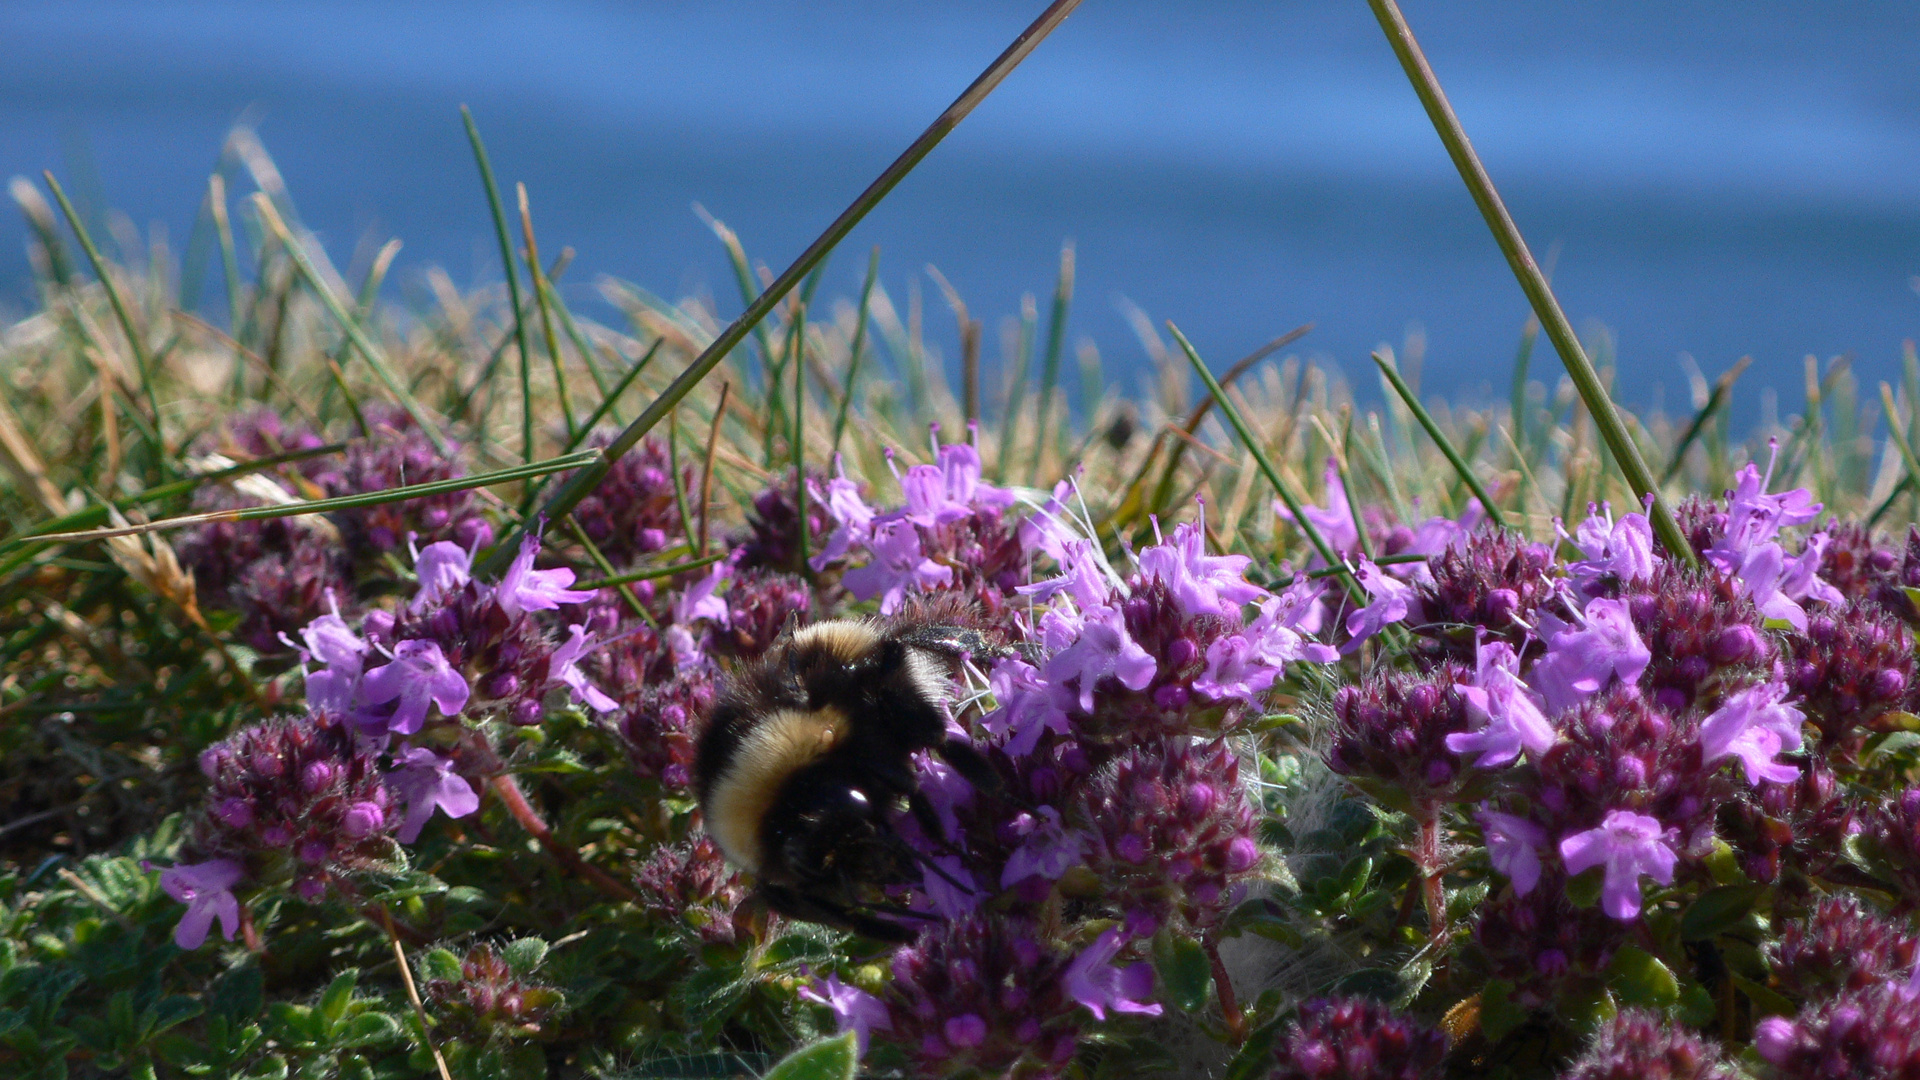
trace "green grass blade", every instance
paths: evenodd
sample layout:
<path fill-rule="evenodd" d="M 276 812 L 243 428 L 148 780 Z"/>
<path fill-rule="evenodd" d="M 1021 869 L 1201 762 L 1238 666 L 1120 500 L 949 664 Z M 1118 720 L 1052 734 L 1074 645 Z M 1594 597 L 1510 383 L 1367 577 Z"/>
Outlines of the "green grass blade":
<path fill-rule="evenodd" d="M 845 384 L 833 427 L 832 455 L 837 457 L 846 426 L 852 399 L 854 394 L 869 321 L 871 295 L 876 282 L 880 255 L 880 248 L 876 245 L 871 251 L 868 265 L 860 296 L 855 329 L 850 348 Z"/>
<path fill-rule="evenodd" d="M 633 571 L 601 579 L 575 583 L 574 589 L 596 589 L 671 577 L 704 568 L 729 557 L 729 553 L 719 553 L 668 566 Z"/>
<path fill-rule="evenodd" d="M 556 491 L 545 511 L 549 520 L 558 520 L 602 481 L 613 461 L 625 453 L 661 420 L 770 313 L 777 304 L 984 99 L 1079 5 L 1080 0 L 1054 0 L 1028 28 L 897 158 L 846 208 L 809 247 L 654 400 L 601 454 L 600 459 Z M 512 556 L 503 544 L 490 553 L 480 570 L 496 574 Z"/>
<path fill-rule="evenodd" d="M 1661 478 L 1663 485 L 1673 480 L 1684 466 L 1685 456 L 1713 418 L 1726 406 L 1735 382 L 1754 360 L 1750 355 L 1741 358 L 1717 378 L 1707 401 L 1695 415 L 1673 449 L 1670 460 Z"/>
<path fill-rule="evenodd" d="M 463 104 L 460 109 L 463 121 L 483 182 L 507 280 L 510 307 L 514 317 L 514 336 L 520 355 L 520 379 L 523 398 L 523 459 L 531 462 L 533 451 L 533 407 L 530 378 L 530 354 L 521 301 L 518 275 L 504 210 L 487 153 L 469 108 Z"/>
<path fill-rule="evenodd" d="M 179 516 L 130 527 L 46 534 L 33 537 L 15 537 L 0 545 L 0 552 L 25 543 L 71 543 L 168 530 L 206 523 L 248 521 L 308 515 L 383 504 L 518 481 L 590 465 L 598 458 L 598 451 L 584 451 L 495 471 L 422 484 L 403 486 L 380 491 L 297 503 L 245 508 Z"/>
<path fill-rule="evenodd" d="M 1054 394 L 1057 387 L 1068 316 L 1075 286 L 1075 245 L 1069 240 L 1062 247 L 1057 282 L 1050 317 L 1047 348 L 1043 361 L 1035 444 L 1028 471 L 1030 484 L 1037 473 L 1042 452 L 1045 447 Z"/>
<path fill-rule="evenodd" d="M 1392 362 L 1382 353 L 1377 351 L 1372 354 L 1373 360 L 1420 425 L 1439 448 L 1463 481 L 1479 501 L 1488 518 L 1497 528 L 1505 528 L 1505 521 L 1497 506 L 1469 465 L 1442 431 Z"/>
<path fill-rule="evenodd" d="M 572 408 L 563 365 L 548 299 L 550 291 L 544 282 L 525 183 L 516 184 L 518 205 L 526 248 L 524 252 L 535 295 L 536 304 L 540 315 L 544 341 L 554 373 L 556 391 L 570 444 L 578 430 Z"/>
<path fill-rule="evenodd" d="M 567 449 L 569 453 L 590 435 L 595 425 L 610 412 L 619 398 L 654 357 L 664 341 L 662 337 L 656 339 L 644 355 L 623 374 L 601 403 L 574 435 Z"/>
<path fill-rule="evenodd" d="M 153 384 L 153 358 L 102 258 L 93 240 L 68 197 L 49 170 L 43 176 L 76 237 L 95 275 L 101 283 L 129 344 L 141 382 L 141 388 L 157 432 L 161 427 L 162 421 Z M 169 468 L 164 450 L 157 456 L 164 470 Z"/>
<path fill-rule="evenodd" d="M 262 220 L 276 237 L 298 272 L 394 398 L 417 424 L 438 452 L 451 457 L 451 450 L 440 430 L 439 424 L 430 419 L 407 388 L 398 380 L 383 353 L 366 335 L 359 321 L 345 310 L 280 217 L 265 193 L 256 193 L 253 197 L 255 207 Z"/>
<path fill-rule="evenodd" d="M 1537 319 L 1530 315 L 1526 321 L 1515 357 L 1510 389 L 1510 422 L 1515 434 L 1515 442 L 1523 456 L 1530 441 L 1530 426 L 1528 422 L 1527 393 L 1530 359 L 1537 339 L 1539 326 Z"/>
<path fill-rule="evenodd" d="M 1650 518 L 1655 532 L 1668 551 L 1692 567 L 1698 563 L 1623 421 L 1581 345 L 1557 299 L 1474 150 L 1395 0 L 1368 0 L 1401 65 L 1547 335 L 1554 346 L 1628 484 L 1640 500 L 1651 498 Z"/>
<path fill-rule="evenodd" d="M 1169 320 L 1168 329 L 1232 426 L 1292 515 L 1296 526 L 1328 566 L 1343 566 L 1342 560 L 1304 513 L 1303 504 L 1277 471 L 1244 419 L 1183 333 Z M 1366 602 L 1366 594 L 1349 571 L 1341 574 L 1348 593 L 1358 602 Z"/>

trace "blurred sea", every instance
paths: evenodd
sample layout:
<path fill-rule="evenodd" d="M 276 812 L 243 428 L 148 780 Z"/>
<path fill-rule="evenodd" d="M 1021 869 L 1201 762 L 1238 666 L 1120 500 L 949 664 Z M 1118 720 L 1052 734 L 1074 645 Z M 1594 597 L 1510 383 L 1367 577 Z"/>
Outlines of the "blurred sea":
<path fill-rule="evenodd" d="M 737 230 L 753 256 L 780 268 L 1039 10 L 1039 1 L 636 2 L 11 0 L 0 6 L 0 172 L 62 174 L 89 203 L 164 225 L 182 249 L 227 128 L 248 114 L 286 177 L 301 215 L 344 267 L 364 238 L 404 240 L 393 297 L 418 291 L 418 267 L 438 262 L 464 283 L 499 277 L 490 224 L 456 109 L 472 105 L 503 183 L 528 182 L 544 251 L 578 248 L 568 294 L 588 305 L 597 274 L 616 274 L 669 297 L 708 291 L 727 314 L 740 306 L 720 248 L 689 207 L 697 201 Z M 883 281 L 901 303 L 914 276 L 927 293 L 929 335 L 954 355 L 952 325 L 923 269 L 934 263 L 988 323 L 1017 312 L 1021 292 L 1048 296 L 1061 239 L 1077 241 L 1080 275 L 1072 332 L 1094 338 L 1115 377 L 1138 378 L 1145 360 L 1117 300 L 1179 323 L 1217 366 L 1303 321 L 1318 324 L 1303 344 L 1375 390 L 1366 351 L 1423 329 L 1425 391 L 1501 398 L 1526 306 L 1361 0 L 1090 0 L 865 223 L 833 261 L 826 293 L 855 293 L 868 246 L 883 246 Z M 1795 403 L 1805 354 L 1851 354 L 1866 386 L 1895 373 L 1901 340 L 1920 332 L 1920 15 L 1913 3 L 1756 0 L 1405 0 L 1405 11 L 1537 254 L 1556 253 L 1555 284 L 1575 322 L 1612 328 L 1623 396 L 1685 408 L 1684 353 L 1713 375 L 1743 353 L 1755 356 L 1734 416 L 1751 423 L 1763 384 Z M 21 225 L 10 215 L 0 222 L 0 311 L 30 305 Z M 1534 371 L 1558 373 L 1543 347 Z"/>

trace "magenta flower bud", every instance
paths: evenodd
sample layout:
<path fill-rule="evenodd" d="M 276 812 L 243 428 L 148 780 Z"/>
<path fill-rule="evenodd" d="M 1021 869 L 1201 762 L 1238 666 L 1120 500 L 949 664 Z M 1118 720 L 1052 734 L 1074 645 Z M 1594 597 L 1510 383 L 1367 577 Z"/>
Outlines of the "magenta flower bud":
<path fill-rule="evenodd" d="M 637 546 L 642 552 L 649 552 L 658 550 L 666 546 L 667 536 L 664 530 L 657 528 L 645 528 L 640 531 Z"/>
<path fill-rule="evenodd" d="M 1037 1043 L 1042 1033 L 1041 1025 L 1030 1016 L 1021 1020 L 1014 1029 L 1014 1037 L 1017 1042 L 1028 1045 Z"/>
<path fill-rule="evenodd" d="M 254 816 L 252 808 L 245 800 L 235 797 L 223 800 L 215 806 L 213 813 L 218 819 L 229 827 L 236 830 L 244 829 L 252 823 Z"/>
<path fill-rule="evenodd" d="M 316 760 L 308 763 L 302 770 L 300 781 L 302 789 L 309 794 L 316 793 L 326 790 L 334 783 L 339 774 L 338 768 L 333 762 Z"/>
<path fill-rule="evenodd" d="M 199 755 L 198 762 L 200 770 L 209 779 L 215 779 L 222 764 L 226 762 L 230 756 L 223 747 L 215 746 L 205 750 Z"/>
<path fill-rule="evenodd" d="M 328 845 L 318 839 L 306 841 L 299 845 L 296 854 L 301 861 L 312 865 L 317 865 L 325 861 L 329 853 Z"/>
<path fill-rule="evenodd" d="M 1134 909 L 1126 913 L 1125 925 L 1128 936 L 1134 938 L 1151 938 L 1159 929 L 1159 921 L 1153 914 L 1143 909 Z"/>
<path fill-rule="evenodd" d="M 1125 861 L 1136 864 L 1144 863 L 1148 856 L 1148 847 L 1145 839 L 1136 833 L 1128 833 L 1120 838 L 1115 845 L 1115 851 Z"/>
<path fill-rule="evenodd" d="M 1246 872 L 1252 868 L 1259 859 L 1259 850 L 1255 841 L 1247 837 L 1236 837 L 1229 843 L 1226 864 L 1226 871 L 1231 874 L 1238 874 Z"/>
<path fill-rule="evenodd" d="M 1217 902 L 1223 890 L 1219 884 L 1213 881 L 1204 881 L 1190 889 L 1190 895 L 1194 902 L 1204 908 L 1210 908 Z"/>
<path fill-rule="evenodd" d="M 501 997 L 498 1004 L 499 1011 L 507 1017 L 518 1020 L 524 1009 L 524 998 L 521 994 L 510 991 Z"/>
<path fill-rule="evenodd" d="M 522 726 L 529 726 L 539 723 L 545 710 L 540 702 L 528 699 L 520 702 L 513 708 L 510 719 L 512 723 Z"/>
<path fill-rule="evenodd" d="M 1783 1017 L 1773 1016 L 1759 1021 L 1754 1027 L 1754 1047 L 1759 1056 L 1770 1063 L 1778 1065 L 1785 1063 L 1796 1036 L 1794 1025 Z"/>
<path fill-rule="evenodd" d="M 1522 599 L 1514 589 L 1500 588 L 1488 592 L 1485 601 L 1485 612 L 1488 623 L 1494 627 L 1506 626 L 1521 609 Z"/>
<path fill-rule="evenodd" d="M 326 897 L 327 889 L 327 879 L 320 875 L 304 875 L 294 882 L 293 891 L 303 901 L 309 903 L 317 903 Z"/>
<path fill-rule="evenodd" d="M 268 848 L 281 848 L 291 843 L 293 836 L 291 829 L 283 824 L 275 823 L 263 827 L 260 831 L 260 838 L 263 845 Z"/>
<path fill-rule="evenodd" d="M 1708 654 L 1713 661 L 1720 664 L 1735 664 L 1747 662 L 1758 657 L 1762 645 L 1758 633 L 1750 626 L 1742 623 L 1724 627 L 1708 646 Z"/>
<path fill-rule="evenodd" d="M 1549 948 L 1542 950 L 1537 954 L 1535 966 L 1541 975 L 1549 979 L 1556 979 L 1567 973 L 1571 966 L 1567 956 L 1562 950 Z"/>
<path fill-rule="evenodd" d="M 987 1033 L 987 1026 L 983 1018 L 970 1012 L 947 1020 L 943 1028 L 946 1041 L 954 1047 L 968 1048 L 980 1045 L 985 1040 Z"/>
<path fill-rule="evenodd" d="M 491 525 L 484 517 L 471 516 L 462 519 L 455 527 L 453 536 L 454 542 L 464 549 L 469 551 L 492 546 L 494 531 Z"/>
<path fill-rule="evenodd" d="M 1169 668 L 1174 669 L 1182 668 L 1192 663 L 1200 657 L 1200 649 L 1196 642 L 1186 637 L 1179 637 L 1170 642 L 1166 650 L 1165 658 Z"/>
<path fill-rule="evenodd" d="M 1906 679 L 1905 675 L 1897 669 L 1887 668 L 1876 672 L 1873 681 L 1873 695 L 1884 700 L 1898 697 L 1904 690 Z"/>
<path fill-rule="evenodd" d="M 1214 788 L 1207 784 L 1198 783 L 1188 786 L 1183 796 L 1182 810 L 1189 819 L 1203 817 L 1211 812 L 1218 800 L 1218 795 Z"/>
<path fill-rule="evenodd" d="M 484 681 L 482 691 L 489 698 L 500 699 L 512 696 L 520 689 L 520 679 L 511 672 L 501 671 L 488 676 Z"/>
<path fill-rule="evenodd" d="M 385 826 L 385 814 L 381 807 L 371 802 L 364 801 L 353 804 L 348 810 L 342 821 L 342 830 L 348 837 L 356 840 L 363 839 L 376 833 Z"/>
<path fill-rule="evenodd" d="M 250 766 L 255 773 L 265 777 L 277 777 L 283 774 L 285 767 L 284 763 L 277 754 L 265 751 L 261 751 L 251 755 Z"/>
<path fill-rule="evenodd" d="M 370 637 L 385 639 L 390 638 L 395 622 L 394 614 L 384 609 L 375 609 L 364 616 L 362 623 L 363 632 Z"/>
<path fill-rule="evenodd" d="M 1456 773 L 1455 768 L 1448 762 L 1441 760 L 1436 760 L 1428 763 L 1425 770 L 1425 779 L 1427 784 L 1433 787 L 1443 787 L 1452 780 Z"/>
<path fill-rule="evenodd" d="M 1190 698 L 1188 688 L 1177 684 L 1168 684 L 1160 687 L 1154 692 L 1153 699 L 1156 706 L 1167 711 L 1177 711 L 1185 707 Z"/>

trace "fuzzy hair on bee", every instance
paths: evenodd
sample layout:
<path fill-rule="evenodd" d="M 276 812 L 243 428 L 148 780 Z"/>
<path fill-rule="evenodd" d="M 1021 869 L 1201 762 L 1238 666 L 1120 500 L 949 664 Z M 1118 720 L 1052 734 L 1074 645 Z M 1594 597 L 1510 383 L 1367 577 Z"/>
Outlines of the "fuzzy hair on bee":
<path fill-rule="evenodd" d="M 786 916 L 850 929 L 883 941 L 908 941 L 912 931 L 879 915 L 927 917 L 872 899 L 881 887 L 917 882 L 916 866 L 932 864 L 895 832 L 890 821 L 903 802 L 935 845 L 948 841 L 914 777 L 911 754 L 924 750 L 937 753 L 978 788 L 997 789 L 998 775 L 971 742 L 949 735 L 946 719 L 954 668 L 963 656 L 992 659 L 1010 651 L 978 630 L 937 621 L 943 610 L 922 608 L 896 618 L 827 621 L 790 630 L 728 682 L 698 737 L 694 780 L 706 830 L 731 861 L 759 878 L 759 891 L 772 909 Z"/>

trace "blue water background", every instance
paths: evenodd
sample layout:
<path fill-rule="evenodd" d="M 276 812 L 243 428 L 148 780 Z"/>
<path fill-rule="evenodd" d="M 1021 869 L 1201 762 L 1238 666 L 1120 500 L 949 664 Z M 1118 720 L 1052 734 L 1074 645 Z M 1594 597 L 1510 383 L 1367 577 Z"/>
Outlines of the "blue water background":
<path fill-rule="evenodd" d="M 439 263 L 465 284 L 499 279 L 496 249 L 456 107 L 472 105 L 503 181 L 529 184 L 544 250 L 578 249 L 568 295 L 590 305 L 596 275 L 615 274 L 670 297 L 707 292 L 728 315 L 740 306 L 721 250 L 690 208 L 697 201 L 735 228 L 754 256 L 780 268 L 1006 44 L 1039 6 L 1037 0 L 484 3 L 468 0 L 303 3 L 12 1 L 0 6 L 0 173 L 67 175 L 86 198 L 164 225 L 182 247 L 226 129 L 250 113 L 305 218 L 344 267 L 367 238 L 405 241 L 392 296 L 419 295 L 419 267 Z M 827 293 L 853 294 L 869 245 L 882 245 L 884 281 L 901 303 L 916 274 L 927 292 L 929 336 L 954 356 L 954 332 L 923 267 L 936 264 L 987 321 L 988 354 L 1023 291 L 1047 296 L 1061 239 L 1078 242 L 1079 290 L 1071 330 L 1096 340 L 1115 380 L 1139 379 L 1145 358 L 1116 301 L 1177 321 L 1218 365 L 1302 321 L 1318 324 L 1304 345 L 1377 394 L 1366 351 L 1424 328 L 1426 391 L 1501 398 L 1526 306 L 1361 0 L 1090 0 L 850 238 L 829 271 Z M 1920 4 L 1715 0 L 1406 0 L 1405 8 L 1486 163 L 1538 253 L 1557 252 L 1554 283 L 1576 325 L 1605 324 L 1617 334 L 1620 391 L 1631 401 L 1685 407 L 1684 353 L 1712 374 L 1745 353 L 1757 358 L 1735 412 L 1750 423 L 1763 385 L 1796 402 L 1805 354 L 1850 354 L 1867 385 L 1895 377 L 1901 340 L 1920 333 Z M 0 223 L 0 307 L 19 312 L 31 303 L 19 221 Z"/>

